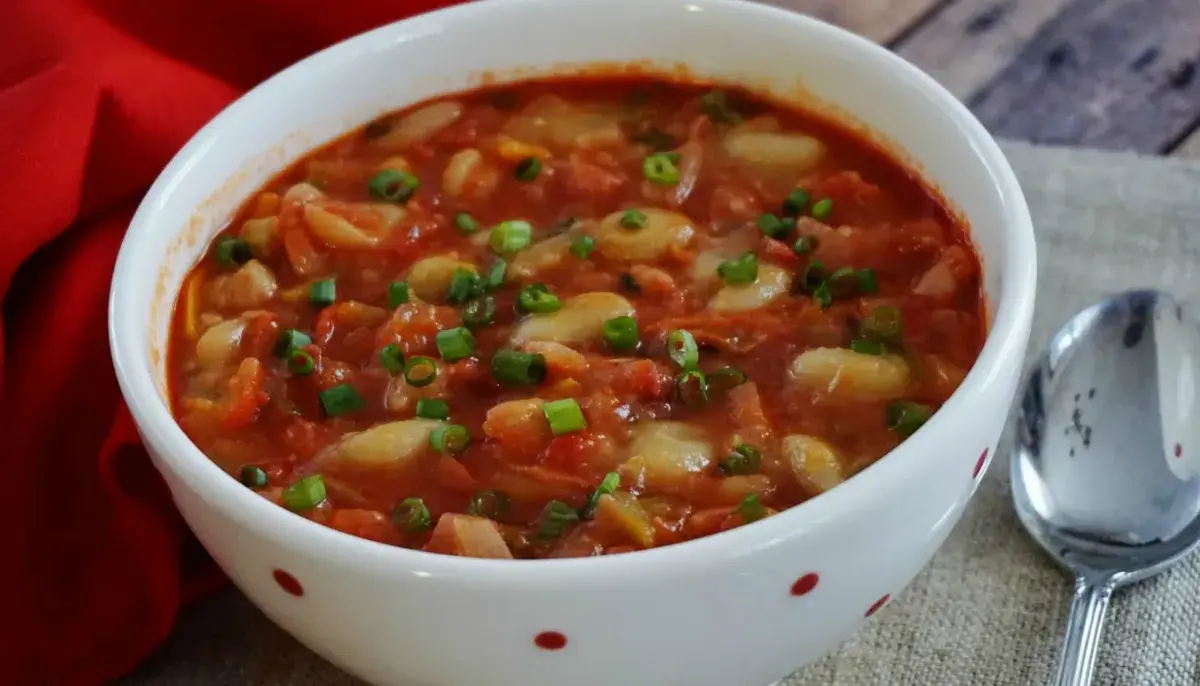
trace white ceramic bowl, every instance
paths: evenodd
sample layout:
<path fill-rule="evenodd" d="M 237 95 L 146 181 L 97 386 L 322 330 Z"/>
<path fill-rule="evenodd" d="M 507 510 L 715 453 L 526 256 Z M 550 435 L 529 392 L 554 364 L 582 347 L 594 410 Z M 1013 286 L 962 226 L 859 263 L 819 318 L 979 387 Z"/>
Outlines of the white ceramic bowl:
<path fill-rule="evenodd" d="M 1035 251 L 1030 216 L 1014 175 L 993 140 L 967 110 L 922 72 L 873 44 L 821 22 L 765 6 L 724 0 L 490 0 L 414 18 L 353 38 L 289 68 L 234 103 L 197 134 L 165 169 L 140 206 L 120 251 L 110 301 L 110 337 L 120 384 L 145 441 L 188 524 L 237 585 L 270 617 L 322 656 L 373 683 L 421 686 L 615 686 L 764 686 L 833 648 L 913 578 L 943 541 L 966 505 L 1003 427 L 1027 344 L 1035 290 Z M 174 423 L 166 402 L 164 350 L 173 305 L 183 277 L 239 203 L 290 160 L 385 111 L 482 82 L 568 71 L 607 60 L 749 84 L 850 113 L 909 159 L 968 219 L 983 260 L 992 333 L 962 387 L 923 429 L 879 462 L 825 495 L 753 525 L 689 543 L 625 555 L 573 560 L 494 561 L 434 555 L 363 541 L 300 518 L 250 492 L 208 460 Z M 536 636 L 559 631 L 568 641 L 559 651 L 540 648 Z"/>

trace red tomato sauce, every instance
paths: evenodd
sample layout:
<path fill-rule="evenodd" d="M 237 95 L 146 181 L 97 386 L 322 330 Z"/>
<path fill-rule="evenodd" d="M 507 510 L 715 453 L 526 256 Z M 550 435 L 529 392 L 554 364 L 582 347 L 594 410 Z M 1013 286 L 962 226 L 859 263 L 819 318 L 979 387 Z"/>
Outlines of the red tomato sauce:
<path fill-rule="evenodd" d="M 542 80 L 446 96 L 382 118 L 304 157 L 245 203 L 186 281 L 176 309 L 169 368 L 174 413 L 187 434 L 214 462 L 263 496 L 326 526 L 387 544 L 467 556 L 533 558 L 611 554 L 670 544 L 727 530 L 798 504 L 848 479 L 899 444 L 951 395 L 980 352 L 985 334 L 980 263 L 964 226 L 916 175 L 867 139 L 836 122 L 741 91 L 641 77 Z M 422 364 L 437 369 L 427 386 L 416 373 Z"/>

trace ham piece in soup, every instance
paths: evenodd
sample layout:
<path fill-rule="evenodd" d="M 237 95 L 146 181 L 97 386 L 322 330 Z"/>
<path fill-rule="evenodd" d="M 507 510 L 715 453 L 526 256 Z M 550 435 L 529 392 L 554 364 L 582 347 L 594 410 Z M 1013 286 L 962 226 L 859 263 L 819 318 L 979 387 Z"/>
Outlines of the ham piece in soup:
<path fill-rule="evenodd" d="M 532 81 L 456 94 L 389 114 L 305 156 L 247 200 L 187 279 L 176 306 L 170 360 L 172 411 L 200 450 L 250 490 L 312 521 L 377 542 L 445 554 L 489 558 L 555 558 L 613 554 L 678 543 L 752 523 L 837 487 L 911 436 L 952 394 L 979 354 L 985 335 L 980 264 L 966 227 L 914 173 L 862 134 L 829 119 L 739 90 L 639 76 Z"/>

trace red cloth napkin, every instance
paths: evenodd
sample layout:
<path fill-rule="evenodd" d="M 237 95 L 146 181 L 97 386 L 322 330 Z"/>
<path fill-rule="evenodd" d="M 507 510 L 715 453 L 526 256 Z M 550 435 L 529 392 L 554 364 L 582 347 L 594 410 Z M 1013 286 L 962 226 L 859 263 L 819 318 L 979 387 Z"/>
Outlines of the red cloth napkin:
<path fill-rule="evenodd" d="M 14 0 L 0 10 L 0 291 L 3 303 L 0 343 L 0 552 L 1 682 L 18 685 L 98 684 L 128 672 L 165 637 L 181 604 L 224 582 L 186 530 L 143 451 L 116 384 L 107 344 L 106 303 L 116 252 L 138 198 L 168 160 L 199 127 L 242 92 L 292 62 L 331 43 L 389 21 L 452 3 L 448 0 L 193 0 Z"/>

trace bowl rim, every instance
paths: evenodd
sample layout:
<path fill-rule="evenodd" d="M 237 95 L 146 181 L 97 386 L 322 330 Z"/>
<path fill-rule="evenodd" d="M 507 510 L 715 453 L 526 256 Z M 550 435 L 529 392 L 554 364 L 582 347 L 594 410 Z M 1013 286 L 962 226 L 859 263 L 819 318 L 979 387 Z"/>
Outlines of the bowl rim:
<path fill-rule="evenodd" d="M 1020 355 L 1027 339 L 1036 288 L 1036 249 L 1028 207 L 1011 167 L 995 141 L 968 109 L 925 72 L 872 41 L 809 16 L 744 0 L 692 0 L 679 11 L 735 11 L 751 22 L 786 22 L 808 31 L 823 32 L 842 49 L 873 61 L 879 68 L 888 70 L 955 120 L 994 184 L 1006 229 L 1006 255 L 994 317 L 982 350 L 960 386 L 919 432 L 837 488 L 755 523 L 698 539 L 620 555 L 565 559 L 493 560 L 444 555 L 383 544 L 346 534 L 297 515 L 243 487 L 202 453 L 183 431 L 157 391 L 150 370 L 127 339 L 145 335 L 127 302 L 139 295 L 129 284 L 136 271 L 146 269 L 137 259 L 139 239 L 153 230 L 164 197 L 186 180 L 194 158 L 219 143 L 220 131 L 263 102 L 277 97 L 317 64 L 337 61 L 405 35 L 432 32 L 477 12 L 502 12 L 514 7 L 561 7 L 558 0 L 491 0 L 454 6 L 394 22 L 339 42 L 280 71 L 227 106 L 188 141 L 159 175 L 139 205 L 121 245 L 112 280 L 108 310 L 110 348 L 121 391 L 144 439 L 163 462 L 210 506 L 239 524 L 292 549 L 316 549 L 376 572 L 408 571 L 419 576 L 468 577 L 495 585 L 538 583 L 567 584 L 598 575 L 623 578 L 704 570 L 704 564 L 733 559 L 799 535 L 906 488 L 914 470 L 907 468 L 960 412 L 968 396 L 1003 380 L 1001 361 Z M 606 0 L 607 12 L 618 4 L 634 12 L 643 0 Z"/>

